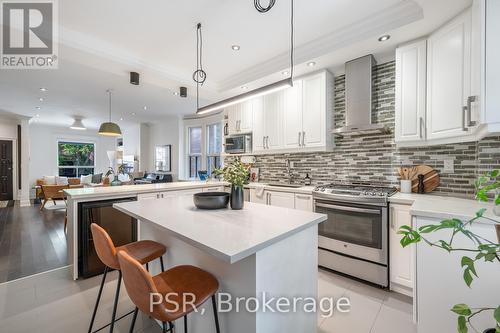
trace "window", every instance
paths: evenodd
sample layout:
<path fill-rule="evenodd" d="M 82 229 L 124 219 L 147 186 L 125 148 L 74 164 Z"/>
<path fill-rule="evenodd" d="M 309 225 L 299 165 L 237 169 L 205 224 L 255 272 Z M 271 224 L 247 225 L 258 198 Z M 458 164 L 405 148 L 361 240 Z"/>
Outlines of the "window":
<path fill-rule="evenodd" d="M 164 145 L 160 146 L 156 146 L 155 149 L 155 170 L 157 171 L 170 172 L 171 170 L 171 145 Z"/>
<path fill-rule="evenodd" d="M 222 123 L 214 123 L 206 126 L 207 140 L 207 167 L 208 175 L 211 175 L 214 170 L 221 167 L 221 156 L 220 156 L 222 149 Z"/>
<path fill-rule="evenodd" d="M 188 127 L 188 162 L 189 178 L 196 178 L 198 175 L 198 173 L 201 169 L 202 147 L 202 127 Z"/>
<path fill-rule="evenodd" d="M 60 141 L 58 144 L 58 162 L 59 176 L 74 177 L 79 177 L 82 175 L 94 174 L 95 164 L 95 143 L 66 142 Z"/>

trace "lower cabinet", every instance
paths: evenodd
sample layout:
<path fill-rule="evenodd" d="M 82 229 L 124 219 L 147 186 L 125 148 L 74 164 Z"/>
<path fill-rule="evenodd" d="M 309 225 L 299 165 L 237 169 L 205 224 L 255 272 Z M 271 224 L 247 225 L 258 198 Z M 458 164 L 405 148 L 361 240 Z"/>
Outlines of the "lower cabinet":
<path fill-rule="evenodd" d="M 225 191 L 223 186 L 218 187 L 213 187 L 201 188 L 182 190 L 166 191 L 141 194 L 138 195 L 138 201 L 145 200 L 150 200 L 166 198 L 170 197 L 187 196 L 192 195 L 196 193 L 203 192 L 210 192 L 214 191 L 218 192 L 221 191 Z"/>
<path fill-rule="evenodd" d="M 258 203 L 280 207 L 289 208 L 307 211 L 313 211 L 313 200 L 312 195 L 304 194 L 300 194 L 285 192 L 274 191 L 252 188 L 250 191 L 250 201 L 254 203 Z"/>
<path fill-rule="evenodd" d="M 295 209 L 307 211 L 313 211 L 313 200 L 312 195 L 300 194 L 295 194 Z"/>
<path fill-rule="evenodd" d="M 410 205 L 392 204 L 390 206 L 390 223 L 389 240 L 390 244 L 389 248 L 390 254 L 390 287 L 393 291 L 404 294 L 409 296 L 413 296 L 413 292 L 415 263 L 415 254 L 413 246 L 403 248 L 400 243 L 400 240 L 402 236 L 397 233 L 400 227 L 404 225 L 412 226 L 412 217 L 410 213 Z"/>
<path fill-rule="evenodd" d="M 202 192 L 224 192 L 225 190 L 224 186 L 217 186 L 215 187 L 209 187 L 203 188 Z"/>

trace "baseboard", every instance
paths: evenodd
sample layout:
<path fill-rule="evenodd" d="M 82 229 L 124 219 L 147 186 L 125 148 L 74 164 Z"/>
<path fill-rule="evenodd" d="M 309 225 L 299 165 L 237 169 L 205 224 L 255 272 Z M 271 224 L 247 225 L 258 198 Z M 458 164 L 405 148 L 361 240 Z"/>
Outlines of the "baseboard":
<path fill-rule="evenodd" d="M 27 207 L 31 206 L 31 200 L 19 200 L 20 206 L 21 207 Z"/>

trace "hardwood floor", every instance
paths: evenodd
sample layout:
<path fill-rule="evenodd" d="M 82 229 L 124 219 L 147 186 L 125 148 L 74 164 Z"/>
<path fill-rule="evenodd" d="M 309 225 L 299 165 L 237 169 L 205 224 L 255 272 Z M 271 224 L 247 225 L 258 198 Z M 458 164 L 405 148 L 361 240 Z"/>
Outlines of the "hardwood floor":
<path fill-rule="evenodd" d="M 68 265 L 66 237 L 64 230 L 65 205 L 62 201 L 58 201 L 56 207 L 51 202 L 47 204 L 47 208 L 40 212 L 38 204 L 27 207 L 20 207 L 16 205 L 12 207 L 0 208 L 0 283 L 65 266 Z"/>

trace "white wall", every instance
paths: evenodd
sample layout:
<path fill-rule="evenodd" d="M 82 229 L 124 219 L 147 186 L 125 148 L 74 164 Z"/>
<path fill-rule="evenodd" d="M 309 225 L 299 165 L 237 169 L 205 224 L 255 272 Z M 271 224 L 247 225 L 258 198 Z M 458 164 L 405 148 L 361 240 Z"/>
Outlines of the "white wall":
<path fill-rule="evenodd" d="M 68 128 L 32 123 L 30 127 L 31 154 L 29 171 L 30 184 L 34 184 L 38 178 L 41 178 L 46 175 L 58 175 L 57 160 L 57 140 L 67 140 L 91 142 L 95 143 L 96 147 L 96 155 L 95 157 L 96 163 L 95 173 L 106 173 L 109 166 L 109 161 L 107 155 L 107 151 L 112 151 L 116 150 L 116 138 L 110 137 L 99 136 L 96 131 L 82 131 L 72 130 Z"/>
<path fill-rule="evenodd" d="M 21 123 L 13 119 L 8 118 L 0 117 L 0 140 L 12 141 L 13 149 L 13 198 L 18 198 L 18 174 L 17 176 L 18 171 L 17 162 L 18 164 L 17 157 L 17 125 Z"/>
<path fill-rule="evenodd" d="M 147 136 L 145 132 L 141 133 L 141 139 L 145 139 L 144 145 L 141 140 L 141 145 L 147 149 L 147 152 L 143 152 L 143 161 L 141 161 L 141 167 L 142 171 L 153 171 L 154 163 L 154 150 L 157 145 L 172 145 L 172 152 L 171 156 L 172 160 L 172 175 L 175 181 L 179 179 L 179 129 L 181 122 L 180 118 L 173 116 L 147 126 L 149 130 L 149 135 Z M 145 127 L 141 129 L 147 130 Z M 143 165 L 146 168 L 142 168 Z"/>

